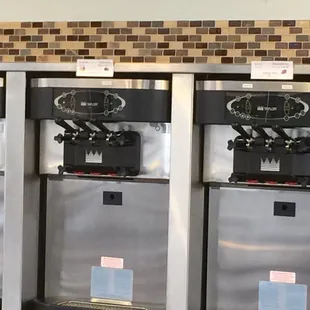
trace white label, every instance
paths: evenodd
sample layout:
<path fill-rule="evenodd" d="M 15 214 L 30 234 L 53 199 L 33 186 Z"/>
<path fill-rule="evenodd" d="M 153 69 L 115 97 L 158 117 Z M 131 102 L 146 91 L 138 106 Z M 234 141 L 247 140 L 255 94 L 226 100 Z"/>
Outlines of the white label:
<path fill-rule="evenodd" d="M 253 88 L 253 84 L 242 84 L 242 88 L 248 89 L 252 89 Z"/>
<path fill-rule="evenodd" d="M 296 273 L 290 272 L 274 271 L 270 271 L 270 281 L 273 282 L 289 283 L 294 284 L 296 283 Z"/>
<path fill-rule="evenodd" d="M 84 59 L 78 59 L 77 62 L 77 66 L 76 75 L 82 77 L 113 77 L 114 73 L 114 64 L 112 59 L 96 59 L 92 60 Z"/>
<path fill-rule="evenodd" d="M 101 267 L 115 268 L 122 269 L 123 269 L 124 264 L 124 260 L 123 258 L 107 257 L 102 256 L 101 259 Z"/>
<path fill-rule="evenodd" d="M 293 62 L 289 61 L 254 61 L 252 62 L 251 63 L 251 79 L 277 80 L 291 80 L 293 79 L 294 71 Z"/>
<path fill-rule="evenodd" d="M 285 90 L 292 90 L 293 88 L 293 86 L 291 85 L 282 85 L 282 89 Z"/>

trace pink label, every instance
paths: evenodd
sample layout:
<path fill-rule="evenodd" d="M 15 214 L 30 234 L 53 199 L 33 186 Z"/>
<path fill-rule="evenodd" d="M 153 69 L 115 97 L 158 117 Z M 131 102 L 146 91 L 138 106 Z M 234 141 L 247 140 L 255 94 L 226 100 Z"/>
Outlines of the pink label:
<path fill-rule="evenodd" d="M 116 268 L 123 269 L 124 264 L 124 260 L 121 258 L 110 257 L 106 257 L 102 256 L 101 259 L 101 267 Z"/>
<path fill-rule="evenodd" d="M 290 283 L 296 284 L 296 274 L 292 272 L 273 271 L 270 271 L 270 281 L 273 282 Z"/>

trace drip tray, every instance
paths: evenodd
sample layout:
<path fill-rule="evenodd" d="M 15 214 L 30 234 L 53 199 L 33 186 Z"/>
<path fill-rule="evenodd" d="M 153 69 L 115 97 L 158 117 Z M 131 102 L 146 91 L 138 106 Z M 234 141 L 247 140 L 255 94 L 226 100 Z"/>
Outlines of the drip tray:
<path fill-rule="evenodd" d="M 110 301 L 106 303 L 104 302 L 99 302 L 85 301 L 77 300 L 59 301 L 51 302 L 47 303 L 46 301 L 34 300 L 35 307 L 31 309 L 40 310 L 47 310 L 46 307 L 50 310 L 67 310 L 72 309 L 76 310 L 77 308 L 82 309 L 106 310 L 148 310 L 147 308 L 143 307 L 128 305 L 118 304 L 114 304 L 110 302 Z"/>

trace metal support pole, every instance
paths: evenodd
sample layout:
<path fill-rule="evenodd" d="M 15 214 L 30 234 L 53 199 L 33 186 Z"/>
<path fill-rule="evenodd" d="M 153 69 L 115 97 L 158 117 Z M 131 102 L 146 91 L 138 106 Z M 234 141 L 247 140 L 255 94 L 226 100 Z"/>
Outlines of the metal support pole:
<path fill-rule="evenodd" d="M 36 297 L 37 267 L 37 250 L 39 198 L 39 182 L 35 170 L 35 130 L 33 122 L 25 120 L 26 102 L 26 76 L 25 72 L 7 72 L 6 79 L 6 145 L 5 178 L 4 199 L 5 211 L 4 234 L 3 273 L 3 291 L 2 310 L 20 310 L 23 302 Z"/>
<path fill-rule="evenodd" d="M 197 170 L 199 162 L 199 130 L 194 130 L 193 123 L 194 74 L 174 74 L 172 82 L 172 115 L 171 148 L 170 189 L 169 214 L 168 257 L 167 286 L 167 310 L 199 310 L 201 297 L 201 272 L 202 250 L 203 204 L 203 190 L 202 186 L 199 182 Z M 195 236 L 197 239 L 193 240 Z"/>

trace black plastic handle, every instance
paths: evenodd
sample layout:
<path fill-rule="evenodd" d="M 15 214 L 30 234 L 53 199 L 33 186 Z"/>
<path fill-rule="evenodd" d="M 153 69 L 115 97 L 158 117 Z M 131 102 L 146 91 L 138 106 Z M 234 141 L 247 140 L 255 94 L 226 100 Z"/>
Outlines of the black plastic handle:
<path fill-rule="evenodd" d="M 68 124 L 65 120 L 58 118 L 56 120 L 55 118 L 55 123 L 61 127 L 65 129 L 65 131 L 73 133 L 77 131 L 76 130 Z"/>
<path fill-rule="evenodd" d="M 292 140 L 285 132 L 281 127 L 277 125 L 273 125 L 272 128 L 272 130 L 276 133 L 282 138 L 285 140 Z"/>
<path fill-rule="evenodd" d="M 247 139 L 251 139 L 251 137 L 239 123 L 233 123 L 232 126 L 232 128 L 240 134 L 243 138 Z"/>
<path fill-rule="evenodd" d="M 104 133 L 106 133 L 106 134 L 110 132 L 107 127 L 103 125 L 101 121 L 95 119 L 91 119 L 90 122 L 90 123 L 96 127 L 101 131 Z"/>
<path fill-rule="evenodd" d="M 74 124 L 79 127 L 83 130 L 87 132 L 92 132 L 92 129 L 88 126 L 87 125 L 85 122 L 86 121 L 79 120 L 81 119 L 74 118 L 73 121 Z"/>
<path fill-rule="evenodd" d="M 254 131 L 256 132 L 262 137 L 267 140 L 271 139 L 271 138 L 265 131 L 262 127 L 256 124 L 251 126 Z"/>

